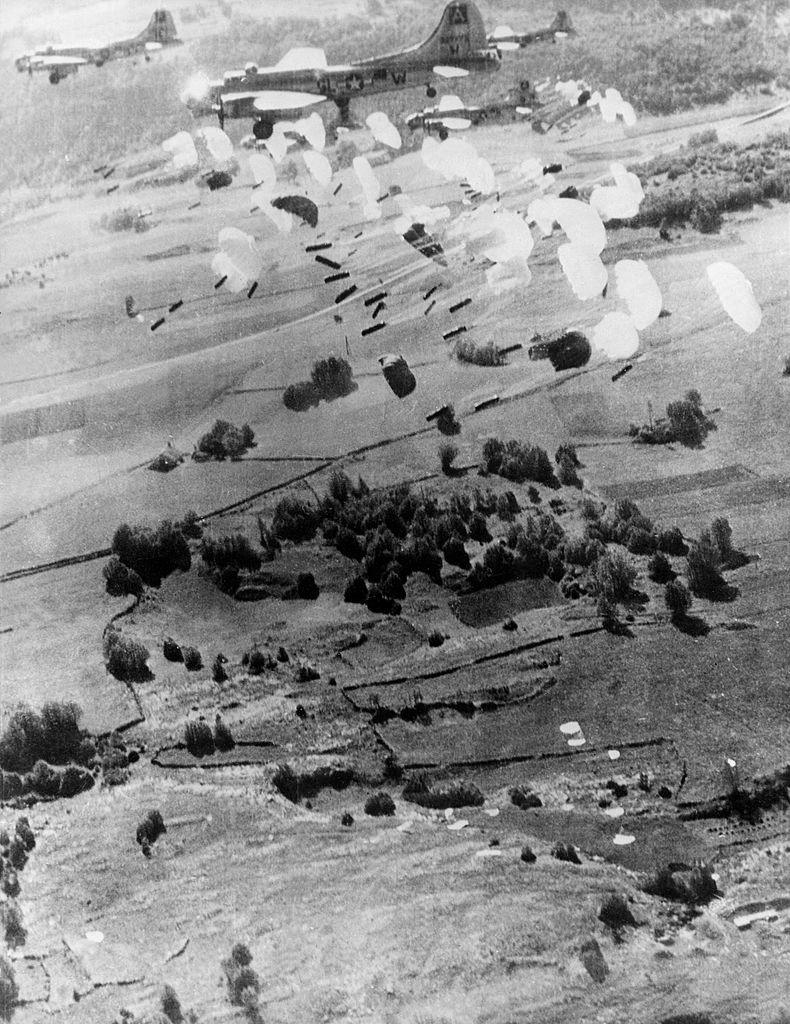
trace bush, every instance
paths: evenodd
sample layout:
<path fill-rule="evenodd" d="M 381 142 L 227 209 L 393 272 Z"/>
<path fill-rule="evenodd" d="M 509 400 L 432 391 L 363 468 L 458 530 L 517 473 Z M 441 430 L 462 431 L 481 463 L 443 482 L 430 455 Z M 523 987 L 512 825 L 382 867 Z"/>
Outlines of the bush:
<path fill-rule="evenodd" d="M 102 572 L 106 582 L 106 592 L 112 596 L 120 597 L 130 595 L 138 598 L 143 594 L 144 584 L 138 573 L 126 566 L 117 556 L 113 555 L 104 566 Z"/>
<path fill-rule="evenodd" d="M 688 548 L 684 541 L 683 534 L 677 526 L 661 531 L 658 536 L 659 548 L 660 551 L 670 555 L 681 556 L 687 554 Z"/>
<path fill-rule="evenodd" d="M 347 395 L 354 391 L 356 387 L 351 366 L 345 359 L 331 356 L 326 359 L 320 360 L 315 363 L 311 372 L 311 381 L 317 393 L 326 400 L 330 400 Z"/>
<path fill-rule="evenodd" d="M 123 524 L 115 531 L 111 547 L 113 552 L 128 569 L 134 570 L 146 585 L 158 587 L 166 576 L 177 570 L 188 571 L 191 565 L 191 556 L 188 543 L 180 529 L 168 521 L 163 521 L 155 531 Z"/>
<path fill-rule="evenodd" d="M 363 576 L 356 576 L 346 583 L 344 594 L 344 599 L 345 603 L 365 604 L 368 598 L 368 589 Z"/>
<path fill-rule="evenodd" d="M 268 652 L 262 650 L 256 646 L 244 655 L 242 659 L 242 666 L 246 668 L 249 674 L 254 675 L 261 675 L 266 671 L 276 668 L 276 662 Z"/>
<path fill-rule="evenodd" d="M 523 810 L 526 810 L 543 806 L 541 799 L 528 787 L 524 785 L 520 785 L 510 789 L 509 793 L 511 801 L 515 806 Z"/>
<path fill-rule="evenodd" d="M 551 850 L 551 855 L 558 860 L 575 864 L 582 864 L 576 849 L 572 844 L 567 844 L 560 842 L 556 842 Z"/>
<path fill-rule="evenodd" d="M 203 528 L 197 513 L 193 510 L 189 510 L 181 521 L 177 524 L 184 537 L 191 539 L 200 539 L 203 535 Z"/>
<path fill-rule="evenodd" d="M 387 597 L 379 586 L 373 584 L 369 589 L 366 604 L 369 611 L 379 614 L 396 615 L 400 614 L 401 606 L 398 601 Z"/>
<path fill-rule="evenodd" d="M 698 596 L 708 596 L 715 595 L 724 586 L 724 580 L 720 572 L 721 562 L 718 548 L 713 543 L 710 536 L 707 532 L 703 532 L 698 541 L 692 543 L 686 559 L 687 575 L 691 591 Z"/>
<path fill-rule="evenodd" d="M 691 605 L 692 600 L 689 591 L 683 583 L 678 580 L 672 580 L 667 585 L 665 589 L 665 602 L 667 607 L 671 613 L 673 620 L 678 620 L 683 618 L 687 613 Z"/>
<path fill-rule="evenodd" d="M 218 713 L 215 721 L 214 734 L 213 738 L 215 748 L 219 751 L 228 751 L 234 749 L 236 744 L 231 730 L 228 725 L 224 722 Z"/>
<path fill-rule="evenodd" d="M 63 770 L 61 775 L 58 796 L 65 798 L 70 798 L 94 788 L 95 780 L 93 775 L 88 768 L 75 765 L 68 765 Z"/>
<path fill-rule="evenodd" d="M 643 882 L 642 888 L 645 893 L 693 905 L 706 904 L 719 895 L 718 889 L 709 865 L 699 864 L 688 870 L 673 870 L 672 866 L 659 869 Z"/>
<path fill-rule="evenodd" d="M 180 1001 L 174 988 L 170 984 L 165 984 L 162 991 L 161 998 L 161 1009 L 164 1014 L 172 1024 L 182 1024 L 184 1017 L 181 1007 Z"/>
<path fill-rule="evenodd" d="M 228 674 L 225 668 L 226 660 L 222 654 L 218 654 L 215 658 L 212 664 L 212 680 L 216 683 L 220 684 L 228 680 Z"/>
<path fill-rule="evenodd" d="M 239 962 L 232 953 L 228 959 L 221 963 L 226 977 L 228 992 L 228 998 L 232 1005 L 257 1008 L 257 999 L 261 987 L 261 983 L 256 971 L 250 966 L 252 958 L 246 946 L 238 944 L 234 947 L 234 952 L 244 950 L 249 958 L 245 963 Z"/>
<path fill-rule="evenodd" d="M 30 852 L 35 848 L 36 844 L 35 836 L 27 818 L 22 816 L 16 821 L 15 828 L 15 833 L 23 843 L 26 851 Z"/>
<path fill-rule="evenodd" d="M 167 832 L 160 810 L 152 809 L 138 825 L 136 831 L 136 841 L 140 845 L 148 844 L 149 846 L 156 842 L 159 837 Z"/>
<path fill-rule="evenodd" d="M 238 460 L 254 442 L 254 433 L 247 423 L 241 428 L 236 427 L 228 421 L 217 419 L 210 431 L 200 437 L 197 446 L 198 450 L 211 458 L 221 461 L 227 457 Z"/>
<path fill-rule="evenodd" d="M 550 460 L 544 449 L 512 440 L 504 443 L 495 438 L 489 438 L 483 445 L 483 465 L 488 472 L 500 475 L 519 484 L 529 480 L 555 487 L 557 483 Z"/>
<path fill-rule="evenodd" d="M 442 646 L 445 641 L 445 635 L 438 630 L 433 630 L 429 635 L 428 640 L 429 646 L 436 648 Z"/>
<path fill-rule="evenodd" d="M 210 567 L 219 569 L 232 568 L 239 570 L 255 571 L 260 568 L 262 559 L 260 553 L 254 550 L 249 540 L 244 534 L 236 533 L 232 535 L 216 539 L 204 538 L 201 544 L 200 551 L 201 558 Z"/>
<path fill-rule="evenodd" d="M 19 836 L 14 836 L 9 845 L 7 856 L 8 862 L 16 871 L 23 871 L 28 859 L 28 853 L 25 844 Z M 53 769 L 54 774 L 59 778 L 59 773 Z M 56 793 L 47 795 L 58 795 Z"/>
<path fill-rule="evenodd" d="M 461 430 L 461 426 L 456 417 L 453 404 L 447 404 L 441 411 L 436 419 L 436 426 L 440 433 L 449 436 L 457 435 Z"/>
<path fill-rule="evenodd" d="M 358 537 L 352 530 L 341 526 L 338 530 L 334 540 L 335 546 L 339 553 L 347 557 L 357 561 L 361 561 L 364 553 L 363 549 Z"/>
<path fill-rule="evenodd" d="M 694 229 L 702 233 L 715 233 L 719 231 L 723 222 L 723 218 L 716 202 L 712 199 L 700 193 L 693 194 L 692 199 L 690 223 Z"/>
<path fill-rule="evenodd" d="M 468 530 L 471 539 L 480 543 L 484 543 L 490 540 L 491 536 L 488 530 L 486 519 L 482 513 L 478 512 L 474 512 L 470 520 Z"/>
<path fill-rule="evenodd" d="M 462 782 L 454 782 L 447 786 L 431 786 L 426 776 L 420 773 L 410 778 L 404 787 L 402 795 L 405 800 L 429 808 L 443 810 L 450 807 L 455 808 L 470 806 L 482 806 L 484 802 L 484 796 L 477 786 Z"/>
<path fill-rule="evenodd" d="M 298 803 L 299 799 L 299 781 L 297 775 L 288 764 L 277 765 L 277 767 L 272 778 L 272 783 L 281 794 L 292 803 Z"/>
<path fill-rule="evenodd" d="M 378 792 L 368 797 L 365 803 L 364 808 L 365 813 L 370 816 L 393 816 L 396 810 L 394 802 L 391 796 L 385 792 Z"/>
<path fill-rule="evenodd" d="M 457 566 L 464 569 L 470 569 L 471 565 L 469 557 L 463 543 L 458 537 L 454 536 L 447 541 L 443 549 L 444 558 L 448 564 Z"/>
<path fill-rule="evenodd" d="M 312 539 L 315 535 L 319 521 L 318 513 L 312 506 L 292 496 L 286 496 L 276 506 L 272 522 L 272 530 L 278 538 L 299 542 Z"/>
<path fill-rule="evenodd" d="M 521 850 L 520 859 L 525 863 L 531 864 L 536 862 L 536 856 L 532 850 L 528 845 L 524 845 Z"/>
<path fill-rule="evenodd" d="M 732 530 L 728 520 L 723 517 L 718 517 L 713 520 L 710 530 L 711 538 L 713 543 L 718 550 L 722 563 L 727 564 L 732 560 L 735 553 L 732 543 Z"/>
<path fill-rule="evenodd" d="M 626 538 L 626 545 L 629 552 L 638 555 L 643 555 L 650 554 L 656 551 L 658 544 L 658 540 L 654 533 L 648 531 L 640 527 L 629 528 Z"/>
<path fill-rule="evenodd" d="M 10 898 L 14 898 L 18 897 L 21 891 L 21 886 L 19 882 L 17 870 L 9 865 L 4 868 L 2 875 L 2 888 L 4 895 Z"/>
<path fill-rule="evenodd" d="M 176 663 L 182 663 L 185 659 L 180 645 L 171 637 L 167 637 L 163 643 L 163 654 L 166 660 Z"/>
<path fill-rule="evenodd" d="M 0 926 L 6 945 L 11 949 L 15 949 L 24 945 L 27 935 L 23 922 L 22 914 L 18 904 L 13 898 L 0 903 Z"/>
<path fill-rule="evenodd" d="M 628 597 L 631 593 L 637 574 L 636 569 L 628 558 L 618 551 L 604 553 L 595 564 L 593 573 L 598 593 L 609 601 L 615 603 Z"/>
<path fill-rule="evenodd" d="M 660 584 L 665 584 L 674 579 L 675 574 L 668 559 L 660 550 L 653 555 L 648 564 L 648 571 L 651 579 Z"/>
<path fill-rule="evenodd" d="M 450 442 L 443 442 L 439 447 L 438 452 L 441 467 L 443 474 L 450 475 L 454 462 L 458 455 L 458 448 Z"/>
<path fill-rule="evenodd" d="M 0 956 L 0 1020 L 11 1021 L 19 994 L 14 972 L 12 965 L 5 956 Z"/>
<path fill-rule="evenodd" d="M 138 641 L 123 635 L 114 627 L 110 626 L 105 633 L 104 644 L 104 654 L 107 671 L 120 681 L 141 681 L 152 678 L 147 663 L 150 653 L 146 647 Z"/>
<path fill-rule="evenodd" d="M 213 754 L 215 750 L 214 740 L 211 729 L 207 722 L 203 718 L 187 722 L 185 728 L 185 743 L 188 751 L 195 757 L 201 757 Z"/>
<path fill-rule="evenodd" d="M 299 573 L 297 577 L 296 590 L 297 595 L 300 599 L 309 600 L 316 600 L 320 593 L 319 588 L 312 573 Z"/>
<path fill-rule="evenodd" d="M 561 485 L 566 486 L 575 487 L 581 489 L 583 483 L 577 472 L 576 466 L 567 454 L 563 454 L 558 464 L 557 477 Z"/>
<path fill-rule="evenodd" d="M 404 586 L 398 571 L 390 570 L 380 584 L 380 588 L 385 598 L 396 601 L 404 599 L 406 595 Z"/>
<path fill-rule="evenodd" d="M 470 340 L 463 340 L 456 343 L 455 350 L 455 355 L 458 361 L 481 366 L 492 367 L 503 366 L 506 362 L 506 356 L 499 351 L 492 341 L 483 345 L 478 345 Z"/>
<path fill-rule="evenodd" d="M 72 761 L 80 761 L 83 753 L 82 746 L 86 733 L 78 727 L 83 710 L 74 702 L 46 702 L 39 713 L 23 705 L 13 713 L 0 740 L 0 767 L 6 771 L 23 772 L 28 770 L 39 760 L 45 760 L 55 764 L 62 764 Z"/>
<path fill-rule="evenodd" d="M 291 411 L 303 412 L 310 408 L 319 404 L 321 396 L 311 381 L 302 381 L 287 386 L 283 393 L 282 400 L 284 405 Z"/>
<path fill-rule="evenodd" d="M 613 930 L 618 930 L 626 926 L 635 926 L 636 922 L 625 898 L 620 894 L 612 893 L 605 898 L 599 910 L 598 919 Z"/>

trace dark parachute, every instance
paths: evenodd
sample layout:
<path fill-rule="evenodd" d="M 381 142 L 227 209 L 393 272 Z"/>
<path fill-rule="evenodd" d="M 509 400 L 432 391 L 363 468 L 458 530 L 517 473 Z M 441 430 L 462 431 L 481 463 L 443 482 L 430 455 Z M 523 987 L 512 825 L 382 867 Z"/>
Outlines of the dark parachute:
<path fill-rule="evenodd" d="M 445 267 L 447 262 L 442 258 L 444 251 L 440 243 L 426 232 L 424 225 L 420 223 L 413 223 L 409 229 L 402 236 L 405 241 L 411 245 L 419 252 L 427 258 L 432 258 Z"/>
<path fill-rule="evenodd" d="M 293 214 L 299 217 L 306 223 L 312 227 L 316 227 L 318 220 L 318 209 L 315 203 L 311 200 L 303 196 L 297 195 L 287 195 L 278 197 L 271 200 L 271 205 L 276 208 Z"/>
<path fill-rule="evenodd" d="M 403 356 L 389 355 L 381 356 L 379 359 L 385 379 L 398 398 L 403 398 L 412 393 L 416 387 L 416 379 Z"/>
<path fill-rule="evenodd" d="M 537 342 L 528 349 L 529 359 L 538 360 L 548 358 L 556 371 L 560 371 L 584 366 L 590 359 L 592 350 L 589 341 L 583 333 L 576 331 L 570 331 L 558 337 L 548 340 L 543 340 L 539 334 L 533 340 Z"/>
<path fill-rule="evenodd" d="M 232 175 L 226 171 L 222 170 L 214 170 L 203 177 L 209 189 L 213 191 L 230 186 L 232 183 Z"/>

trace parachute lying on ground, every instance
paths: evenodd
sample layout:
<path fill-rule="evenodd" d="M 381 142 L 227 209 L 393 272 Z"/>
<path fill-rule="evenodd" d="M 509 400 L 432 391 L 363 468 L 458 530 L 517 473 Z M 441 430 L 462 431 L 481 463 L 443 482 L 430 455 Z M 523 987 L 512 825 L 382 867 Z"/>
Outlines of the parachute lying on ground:
<path fill-rule="evenodd" d="M 662 296 L 657 284 L 646 264 L 640 260 L 620 260 L 615 266 L 614 270 L 618 294 L 626 304 L 631 318 L 637 330 L 644 330 L 658 318 L 662 307 Z"/>
<path fill-rule="evenodd" d="M 404 398 L 413 392 L 416 387 L 416 379 L 404 357 L 400 355 L 388 354 L 379 358 L 384 377 L 392 390 L 398 398 Z"/>
<path fill-rule="evenodd" d="M 600 322 L 592 331 L 592 343 L 595 348 L 601 351 L 611 359 L 626 359 L 631 357 L 639 350 L 639 335 L 633 320 L 626 313 L 615 311 L 606 314 Z"/>
<path fill-rule="evenodd" d="M 534 360 L 548 359 L 557 373 L 563 370 L 582 367 L 587 364 L 591 356 L 592 350 L 590 343 L 585 335 L 578 331 L 569 331 L 556 338 L 545 340 L 540 339 L 528 349 L 529 359 Z"/>
<path fill-rule="evenodd" d="M 316 227 L 318 220 L 318 209 L 315 203 L 307 197 L 299 195 L 287 195 L 271 199 L 271 207 L 293 214 L 312 227 Z"/>
<path fill-rule="evenodd" d="M 732 320 L 747 333 L 751 334 L 759 328 L 762 318 L 762 311 L 754 295 L 751 283 L 737 267 L 726 261 L 717 261 L 707 267 L 707 275 L 716 292 L 722 307 Z"/>
<path fill-rule="evenodd" d="M 172 155 L 173 164 L 176 169 L 196 168 L 199 164 L 199 157 L 192 137 L 187 131 L 181 131 L 162 142 L 162 148 Z"/>
<path fill-rule="evenodd" d="M 401 137 L 397 128 L 392 124 L 385 112 L 375 112 L 366 117 L 366 124 L 370 130 L 375 140 L 393 149 L 400 149 L 402 145 Z"/>

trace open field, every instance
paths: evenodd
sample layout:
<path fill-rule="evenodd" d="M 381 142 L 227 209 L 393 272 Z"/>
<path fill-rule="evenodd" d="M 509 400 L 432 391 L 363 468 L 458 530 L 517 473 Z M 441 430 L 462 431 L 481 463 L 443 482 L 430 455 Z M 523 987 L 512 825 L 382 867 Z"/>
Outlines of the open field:
<path fill-rule="evenodd" d="M 423 257 L 396 232 L 396 185 L 420 204 L 447 204 L 457 224 L 477 201 L 426 168 L 418 152 L 379 154 L 361 129 L 348 136 L 371 157 L 382 192 L 380 221 L 365 222 L 354 173 L 341 168 L 325 192 L 310 182 L 294 149 L 295 189 L 316 199 L 320 221 L 283 236 L 257 211 L 244 149 L 234 184 L 211 194 L 191 180 L 141 188 L 161 138 L 182 126 L 168 96 L 194 54 L 220 63 L 266 23 L 255 5 L 176 2 L 189 50 L 133 73 L 139 104 L 98 155 L 86 135 L 72 176 L 60 163 L 73 127 L 69 111 L 92 92 L 87 73 L 41 101 L 41 125 L 63 118 L 42 173 L 67 186 L 32 205 L 5 190 L 13 214 L 2 225 L 0 359 L 0 727 L 19 705 L 76 700 L 96 746 L 91 789 L 68 800 L 2 790 L 1 826 L 28 815 L 37 842 L 20 877 L 26 942 L 8 951 L 20 990 L 14 1021 L 154 1023 L 166 983 L 202 1024 L 247 1020 L 403 1024 L 486 1024 L 633 1021 L 637 1024 L 781 1024 L 786 1021 L 790 870 L 788 681 L 790 469 L 788 458 L 788 207 L 780 202 L 726 215 L 720 232 L 610 227 L 602 257 L 611 282 L 605 295 L 579 302 L 558 264 L 559 237 L 535 238 L 529 285 L 499 295 L 487 286 L 483 257 L 447 244 L 445 267 Z M 502 208 L 523 214 L 540 191 L 512 171 L 527 156 L 562 165 L 551 191 L 604 181 L 612 161 L 637 164 L 676 153 L 700 127 L 689 112 L 641 119 L 633 130 L 591 122 L 578 134 L 537 136 L 527 124 L 487 125 L 465 135 L 494 168 Z M 724 516 L 737 554 L 722 586 L 672 617 L 647 548 L 608 535 L 585 563 L 596 530 L 628 513 L 628 498 L 650 519 L 647 541 L 675 525 L 687 544 Z M 534 335 L 591 330 L 618 302 L 613 266 L 620 259 L 644 259 L 660 289 L 664 315 L 643 331 L 629 374 L 598 350 L 584 366 L 559 372 L 527 355 Z M 182 566 L 143 586 L 148 564 L 138 548 L 141 598 L 110 596 L 103 575 L 117 526 L 180 522 L 193 510 L 199 518 Z M 349 1 L 331 26 L 351 43 L 394 48 L 436 21 L 433 7 L 399 4 L 380 15 Z M 510 479 L 482 467 L 490 437 L 543 447 L 554 473 L 560 445 L 576 445 L 581 483 Z M 628 425 L 645 423 L 694 388 L 715 426 L 700 446 L 633 444 Z M 216 289 L 210 263 L 223 227 L 255 234 L 263 268 L 254 294 Z M 732 261 L 752 283 L 763 323 L 748 336 L 725 314 L 705 274 L 713 260 Z M 282 392 L 330 355 L 348 360 L 356 388 L 298 412 L 284 406 Z M 788 114 L 745 126 L 742 110 L 776 101 L 740 93 L 736 101 L 703 111 L 723 142 L 744 147 L 790 124 Z M 688 874 L 701 863 L 715 872 L 719 898 L 689 903 L 644 891 L 662 868 Z M 221 963 L 236 942 L 247 943 L 260 983 L 259 1014 L 230 1003 Z M 255 439 L 238 458 L 203 461 L 190 457 L 217 419 L 250 426 Z M 439 538 L 440 528 L 471 533 L 473 510 L 484 528 L 460 544 L 473 566 L 521 556 L 517 576 L 477 577 Z M 599 599 L 601 563 L 622 555 L 635 570 L 610 619 Z M 474 366 L 456 358 L 451 330 L 478 344 L 519 345 L 500 366 Z M 580 8 L 570 15 L 589 30 L 561 59 L 588 60 L 614 18 Z M 322 6 L 307 3 L 271 52 L 326 32 Z M 399 400 L 378 365 L 384 353 L 403 354 L 418 383 Z M 144 655 L 144 671 L 109 672 L 111 637 Z M 129 205 L 144 209 L 148 230 L 107 232 L 101 222 Z M 598 914 L 611 893 L 625 896 L 633 923 L 613 929 Z M 98 120 L 130 89 L 120 69 L 110 68 Z M 445 437 L 426 417 L 450 401 L 461 429 Z M 521 5 L 486 4 L 486 24 L 523 21 Z M 518 544 L 540 527 L 543 539 L 529 557 L 556 556 L 535 573 Z M 146 848 L 138 826 L 155 807 L 167 830 Z M 320 242 L 350 276 L 338 281 L 306 248 Z M 239 569 L 219 542 L 240 534 L 253 560 Z M 118 157 L 117 192 L 84 168 Z M 377 792 L 392 797 L 395 814 L 373 817 L 367 802 Z M 672 552 L 667 571 L 691 585 L 690 560 Z M 463 786 L 480 797 L 444 811 L 441 798 Z M 147 468 L 162 451 L 186 456 L 170 473 Z M 458 448 L 453 469 L 442 473 L 438 449 L 447 440 Z M 347 600 L 353 578 L 366 578 L 368 604 Z M 374 334 L 372 297 L 384 291 L 383 328 Z M 67 32 L 78 8 L 66 3 L 52 31 Z M 579 864 L 556 859 L 555 843 L 575 846 Z M 120 4 L 92 5 L 96 17 L 121 18 Z M 434 809 L 413 799 L 422 784 L 440 798 Z M 572 71 L 538 47 L 537 63 Z M 109 755 L 120 734 L 134 758 Z M 589 968 L 593 938 L 606 968 Z M 34 5 L 26 31 L 38 28 L 43 10 Z M 540 4 L 528 19 L 550 18 L 551 4 Z M 284 5 L 270 4 L 271 19 L 291 17 Z M 214 728 L 209 753 L 194 738 Z M 233 740 L 222 748 L 217 716 Z M 3 116 L 24 122 L 20 103 Z M 131 295 L 142 318 L 125 315 Z M 597 74 L 611 74 L 607 49 Z"/>

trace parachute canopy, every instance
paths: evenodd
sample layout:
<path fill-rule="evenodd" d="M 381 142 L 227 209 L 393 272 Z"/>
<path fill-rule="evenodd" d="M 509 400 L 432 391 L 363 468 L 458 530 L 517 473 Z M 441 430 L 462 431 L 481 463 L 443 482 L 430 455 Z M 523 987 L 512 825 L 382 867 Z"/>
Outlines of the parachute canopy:
<path fill-rule="evenodd" d="M 262 266 L 261 255 L 252 236 L 232 226 L 220 230 L 218 237 L 219 250 L 212 262 L 212 270 L 218 278 L 227 277 L 224 287 L 235 293 L 242 291 L 258 278 Z"/>
<path fill-rule="evenodd" d="M 611 359 L 626 359 L 632 357 L 639 349 L 639 335 L 633 320 L 626 314 L 616 310 L 605 315 L 598 325 L 592 330 L 592 343 L 595 348 L 601 351 Z"/>
<path fill-rule="evenodd" d="M 590 204 L 604 221 L 618 219 L 629 219 L 637 215 L 644 193 L 641 183 L 637 175 L 628 171 L 622 164 L 612 163 L 610 169 L 615 182 L 614 186 L 595 186 L 590 196 Z"/>
<path fill-rule="evenodd" d="M 162 148 L 172 155 L 173 164 L 176 169 L 195 167 L 199 166 L 199 157 L 192 137 L 187 131 L 181 131 L 162 142 Z"/>
<path fill-rule="evenodd" d="M 273 191 L 276 184 L 276 169 L 270 157 L 263 153 L 255 153 L 249 156 L 249 166 L 256 186 L 260 187 L 262 192 L 267 195 Z"/>
<path fill-rule="evenodd" d="M 585 246 L 569 242 L 558 247 L 558 257 L 563 270 L 577 298 L 584 301 L 600 296 L 607 283 L 607 273 L 599 255 Z"/>
<path fill-rule="evenodd" d="M 377 201 L 380 194 L 380 185 L 366 157 L 359 156 L 354 158 L 352 165 L 355 175 L 361 187 L 363 196 L 363 213 L 367 220 L 379 220 L 382 214 L 381 206 Z"/>
<path fill-rule="evenodd" d="M 210 126 L 198 130 L 196 135 L 205 145 L 211 159 L 217 163 L 224 163 L 233 158 L 233 144 L 225 132 L 216 126 Z"/>
<path fill-rule="evenodd" d="M 305 150 L 302 155 L 304 161 L 308 171 L 315 181 L 323 187 L 327 187 L 331 182 L 333 172 L 332 167 L 328 159 L 322 153 L 311 150 Z"/>
<path fill-rule="evenodd" d="M 379 358 L 383 374 L 390 387 L 398 398 L 403 398 L 412 393 L 416 387 L 416 379 L 404 357 L 400 355 L 387 354 Z"/>
<path fill-rule="evenodd" d="M 366 123 L 376 141 L 393 149 L 400 149 L 402 145 L 402 141 L 399 131 L 391 122 L 386 113 L 380 112 L 375 112 L 366 117 Z"/>
<path fill-rule="evenodd" d="M 270 203 L 274 208 L 293 214 L 312 227 L 316 227 L 318 220 L 318 209 L 315 203 L 307 197 L 298 195 L 287 195 L 273 198 Z"/>
<path fill-rule="evenodd" d="M 620 260 L 615 266 L 614 270 L 618 293 L 626 305 L 636 330 L 644 330 L 658 318 L 662 307 L 662 297 L 659 288 L 646 264 L 640 260 Z"/>
<path fill-rule="evenodd" d="M 586 365 L 591 356 L 592 350 L 590 343 L 585 335 L 578 331 L 569 331 L 556 338 L 545 340 L 540 339 L 528 349 L 528 355 L 531 360 L 549 359 L 553 367 L 557 372 Z"/>
<path fill-rule="evenodd" d="M 759 328 L 762 318 L 762 311 L 753 293 L 751 283 L 737 267 L 727 261 L 718 261 L 708 266 L 707 275 L 716 292 L 722 306 L 731 319 L 747 333 L 751 334 Z"/>

